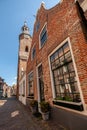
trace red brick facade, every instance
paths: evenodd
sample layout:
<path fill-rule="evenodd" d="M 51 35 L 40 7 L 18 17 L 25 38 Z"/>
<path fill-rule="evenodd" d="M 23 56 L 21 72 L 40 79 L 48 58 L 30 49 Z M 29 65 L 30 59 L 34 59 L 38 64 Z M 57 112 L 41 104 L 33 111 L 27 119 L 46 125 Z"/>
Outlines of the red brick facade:
<path fill-rule="evenodd" d="M 64 0 L 63 1 L 63 2 L 58 4 L 54 7 L 48 10 L 45 9 L 43 3 L 37 13 L 36 20 L 34 26 L 34 30 L 33 35 L 32 44 L 28 61 L 27 66 L 27 87 L 28 85 L 28 76 L 31 71 L 33 71 L 33 80 L 34 94 L 34 98 L 38 100 L 38 80 L 37 73 L 39 64 L 42 64 L 43 70 L 44 89 L 44 92 L 45 100 L 50 101 L 48 102 L 52 103 L 53 98 L 52 81 L 50 73 L 50 69 L 49 60 L 48 58 L 51 52 L 62 43 L 65 39 L 69 38 L 70 40 L 71 47 L 75 64 L 76 68 L 77 75 L 79 84 L 78 84 L 81 96 L 81 99 L 83 103 L 87 104 L 87 48 L 87 42 L 85 32 L 86 34 L 85 29 L 83 34 L 83 31 L 84 25 L 82 20 L 81 17 L 80 13 L 78 9 L 78 5 L 76 4 L 74 0 L 68 0 L 70 1 Z M 45 24 L 47 25 L 47 38 L 46 42 L 42 48 L 40 49 L 39 43 L 40 45 L 40 38 L 39 40 L 40 34 L 42 29 Z M 34 58 L 35 59 L 31 60 L 32 49 L 34 45 L 36 49 L 36 53 Z M 39 24 L 38 31 L 36 31 L 36 27 L 39 21 Z M 27 88 L 27 96 L 28 94 L 28 86 Z"/>

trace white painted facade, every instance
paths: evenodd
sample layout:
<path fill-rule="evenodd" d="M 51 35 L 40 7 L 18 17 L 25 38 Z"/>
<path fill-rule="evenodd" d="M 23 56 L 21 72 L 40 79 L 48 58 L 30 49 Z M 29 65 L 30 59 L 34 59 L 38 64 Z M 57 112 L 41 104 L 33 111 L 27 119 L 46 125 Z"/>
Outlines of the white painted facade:
<path fill-rule="evenodd" d="M 25 106 L 26 104 L 26 75 L 25 73 L 19 83 L 19 101 L 23 103 Z"/>

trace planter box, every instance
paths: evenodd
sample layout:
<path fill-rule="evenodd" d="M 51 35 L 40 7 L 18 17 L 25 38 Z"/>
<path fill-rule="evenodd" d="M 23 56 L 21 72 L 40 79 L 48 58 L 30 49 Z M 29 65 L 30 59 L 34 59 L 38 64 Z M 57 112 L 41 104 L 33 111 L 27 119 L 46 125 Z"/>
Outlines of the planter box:
<path fill-rule="evenodd" d="M 61 106 L 72 109 L 80 111 L 81 111 L 85 110 L 83 109 L 83 105 L 80 101 L 80 103 L 71 102 L 59 100 L 55 100 L 54 99 L 53 104 Z"/>

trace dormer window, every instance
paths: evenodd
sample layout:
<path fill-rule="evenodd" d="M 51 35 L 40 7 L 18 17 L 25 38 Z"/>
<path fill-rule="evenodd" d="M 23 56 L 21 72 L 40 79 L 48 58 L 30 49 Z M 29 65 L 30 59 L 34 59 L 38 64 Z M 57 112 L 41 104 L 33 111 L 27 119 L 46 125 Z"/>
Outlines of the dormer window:
<path fill-rule="evenodd" d="M 28 46 L 25 47 L 25 52 L 28 52 Z"/>
<path fill-rule="evenodd" d="M 39 38 L 40 42 L 40 48 L 42 48 L 45 43 L 47 39 L 47 24 L 45 24 L 45 25 L 42 29 L 39 37 L 40 39 Z"/>

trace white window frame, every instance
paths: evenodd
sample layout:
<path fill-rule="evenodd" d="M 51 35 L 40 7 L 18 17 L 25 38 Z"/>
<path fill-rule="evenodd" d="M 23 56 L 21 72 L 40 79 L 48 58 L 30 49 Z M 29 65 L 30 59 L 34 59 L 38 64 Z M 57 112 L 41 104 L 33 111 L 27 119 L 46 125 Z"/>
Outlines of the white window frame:
<path fill-rule="evenodd" d="M 41 46 L 40 36 L 45 26 L 46 26 L 46 31 L 47 29 L 47 23 L 46 21 L 40 32 L 39 37 L 39 49 L 40 49 L 44 46 Z M 45 43 L 44 42 L 44 44 L 45 44 Z"/>
<path fill-rule="evenodd" d="M 79 79 L 76 65 L 73 53 L 71 44 L 70 39 L 69 37 L 67 38 L 61 43 L 49 54 L 48 58 L 50 71 L 50 75 L 51 79 L 52 89 L 53 99 L 56 98 L 54 86 L 53 76 L 51 68 L 50 57 L 53 53 L 57 50 L 67 42 L 68 42 L 71 54 L 72 59 L 75 72 L 78 86 L 78 88 L 80 95 L 81 99 L 84 109 L 85 112 L 86 110 L 86 106 L 84 101 L 82 92 L 80 83 Z"/>
<path fill-rule="evenodd" d="M 29 76 L 32 72 L 34 75 L 33 69 L 30 73 L 29 71 L 28 78 L 28 92 L 27 95 L 28 93 L 27 97 L 29 94 Z"/>
<path fill-rule="evenodd" d="M 81 4 L 81 6 L 85 13 L 86 10 L 87 12 L 87 0 L 84 0 Z"/>

